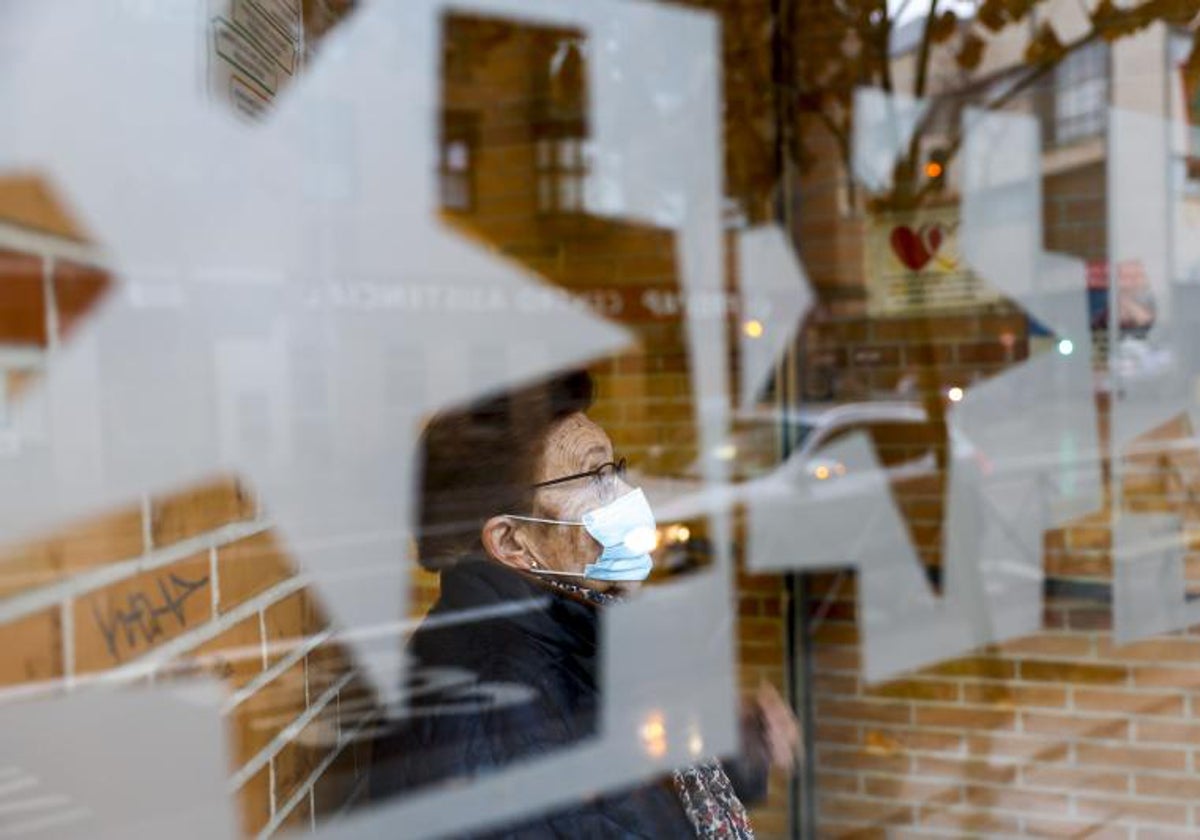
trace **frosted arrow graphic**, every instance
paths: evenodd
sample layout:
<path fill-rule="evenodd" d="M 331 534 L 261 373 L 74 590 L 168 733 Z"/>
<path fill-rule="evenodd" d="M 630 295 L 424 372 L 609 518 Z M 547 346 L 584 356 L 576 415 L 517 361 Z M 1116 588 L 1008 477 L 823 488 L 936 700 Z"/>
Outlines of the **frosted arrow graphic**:
<path fill-rule="evenodd" d="M 1114 497 L 1113 508 L 1113 585 L 1114 639 L 1123 643 L 1200 624 L 1200 605 L 1188 596 L 1184 565 L 1190 536 L 1184 531 L 1184 511 L 1149 513 L 1122 510 L 1128 455 L 1141 450 L 1159 458 L 1159 470 L 1175 472 L 1167 480 L 1180 482 L 1189 504 L 1198 478 L 1194 469 L 1200 450 L 1194 435 L 1197 426 L 1197 385 L 1200 377 L 1200 287 L 1197 283 L 1196 227 L 1168 178 L 1176 150 L 1187 146 L 1186 126 L 1130 111 L 1112 108 L 1109 113 L 1108 167 L 1110 260 L 1109 325 L 1118 328 L 1109 349 Z M 1189 417 L 1191 436 L 1165 447 L 1147 435 L 1179 416 Z"/>
<path fill-rule="evenodd" d="M 1026 361 L 968 390 L 965 399 L 953 409 L 948 422 L 987 457 L 989 468 L 972 488 L 961 474 L 952 472 L 946 534 L 947 595 L 976 605 L 991 624 L 975 636 L 979 643 L 1033 633 L 1041 627 L 1043 579 L 1043 531 L 1100 509 L 1103 499 L 1098 423 L 1091 370 L 1092 347 L 1083 261 L 1042 251 L 1041 138 L 1038 121 L 1031 116 L 970 110 L 962 117 L 970 127 L 963 146 L 962 247 L 971 267 L 1054 335 L 1054 350 Z"/>
<path fill-rule="evenodd" d="M 740 405 L 744 410 L 753 407 L 781 355 L 793 341 L 812 300 L 812 291 L 802 264 L 797 256 L 785 230 L 780 225 L 765 225 L 738 233 L 737 262 L 741 303 L 739 333 L 740 385 Z"/>
<path fill-rule="evenodd" d="M 832 480 L 815 477 L 793 459 L 766 478 L 752 482 L 744 496 L 749 522 L 747 549 L 752 567 L 759 570 L 815 569 L 843 565 L 850 560 L 858 570 L 864 677 L 876 681 L 960 653 L 963 643 L 957 632 L 964 618 L 945 609 L 935 598 L 892 495 L 886 472 L 881 469 L 868 435 L 855 432 L 822 450 L 822 456 L 845 467 L 845 476 Z"/>

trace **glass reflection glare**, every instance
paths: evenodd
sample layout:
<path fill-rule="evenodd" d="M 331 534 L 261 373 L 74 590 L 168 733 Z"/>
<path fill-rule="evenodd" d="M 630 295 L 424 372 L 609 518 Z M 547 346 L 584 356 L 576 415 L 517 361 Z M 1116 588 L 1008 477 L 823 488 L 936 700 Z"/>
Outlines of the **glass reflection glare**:
<path fill-rule="evenodd" d="M 642 725 L 639 732 L 644 751 L 653 758 L 660 758 L 667 753 L 667 732 L 664 718 L 658 711 L 650 714 Z"/>
<path fill-rule="evenodd" d="M 627 535 L 624 541 L 625 546 L 631 551 L 639 553 L 648 553 L 657 548 L 659 540 L 657 529 L 647 526 L 635 529 Z"/>

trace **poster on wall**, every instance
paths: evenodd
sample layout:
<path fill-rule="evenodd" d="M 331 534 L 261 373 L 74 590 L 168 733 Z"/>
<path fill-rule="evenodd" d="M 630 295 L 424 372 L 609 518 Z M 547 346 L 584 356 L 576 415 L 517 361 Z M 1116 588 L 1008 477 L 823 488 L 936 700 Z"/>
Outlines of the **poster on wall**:
<path fill-rule="evenodd" d="M 922 209 L 914 212 L 877 214 L 868 220 L 865 241 L 865 273 L 868 296 L 868 314 L 873 315 L 911 315 L 966 307 L 999 299 L 999 293 L 968 268 L 959 251 L 958 239 L 959 215 L 956 207 Z"/>
<path fill-rule="evenodd" d="M 303 53 L 303 20 L 299 0 L 210 0 L 208 21 L 208 85 L 210 93 L 216 100 L 227 102 L 239 116 L 251 121 L 262 119 L 275 97 L 298 71 Z"/>

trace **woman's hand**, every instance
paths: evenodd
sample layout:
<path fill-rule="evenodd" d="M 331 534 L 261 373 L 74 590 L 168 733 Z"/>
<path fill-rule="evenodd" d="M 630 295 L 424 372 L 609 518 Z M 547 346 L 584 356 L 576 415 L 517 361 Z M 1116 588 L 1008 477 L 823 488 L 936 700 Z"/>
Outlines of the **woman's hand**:
<path fill-rule="evenodd" d="M 751 710 L 756 722 L 763 747 L 773 766 L 791 769 L 801 755 L 800 732 L 796 717 L 774 686 L 764 681 L 760 685 L 754 698 Z"/>
<path fill-rule="evenodd" d="M 743 704 L 741 716 L 742 748 L 739 755 L 727 757 L 722 761 L 738 795 L 744 804 L 751 805 L 764 801 L 768 794 L 769 771 L 772 766 L 792 770 L 801 754 L 799 728 L 795 717 L 776 689 L 763 681 L 753 698 L 748 698 Z"/>

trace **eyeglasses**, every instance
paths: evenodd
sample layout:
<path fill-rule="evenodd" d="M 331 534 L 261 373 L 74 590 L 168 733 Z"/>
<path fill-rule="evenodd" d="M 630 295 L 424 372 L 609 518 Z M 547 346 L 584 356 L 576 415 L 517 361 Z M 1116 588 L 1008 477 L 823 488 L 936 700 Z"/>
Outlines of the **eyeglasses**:
<path fill-rule="evenodd" d="M 619 478 L 623 479 L 626 473 L 627 460 L 623 457 L 617 460 L 604 463 L 591 470 L 557 478 L 533 484 L 532 488 L 541 488 L 587 478 L 591 478 L 601 485 L 609 485 Z"/>

